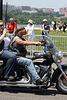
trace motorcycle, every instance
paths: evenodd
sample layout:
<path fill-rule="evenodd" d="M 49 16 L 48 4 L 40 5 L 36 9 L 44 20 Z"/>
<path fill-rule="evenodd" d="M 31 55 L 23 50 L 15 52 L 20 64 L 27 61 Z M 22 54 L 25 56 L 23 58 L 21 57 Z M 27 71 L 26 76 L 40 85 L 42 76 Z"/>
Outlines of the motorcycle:
<path fill-rule="evenodd" d="M 36 55 L 35 56 L 35 57 L 29 59 L 32 59 L 33 62 L 35 67 L 38 74 L 42 79 L 43 81 L 44 79 L 44 83 L 41 85 L 37 85 L 35 81 L 32 81 L 31 75 L 30 74 L 26 66 L 20 67 L 22 66 L 18 66 L 16 65 L 15 73 L 16 79 L 17 80 L 11 81 L 5 81 L 4 78 L 5 64 L 4 62 L 0 60 L 0 87 L 6 86 L 13 87 L 11 86 L 24 87 L 29 87 L 27 88 L 31 87 L 32 89 L 32 87 L 36 88 L 34 87 L 42 88 L 46 89 L 52 86 L 55 86 L 57 90 L 64 94 L 67 94 L 67 64 L 63 64 L 63 65 L 61 64 L 62 60 L 62 52 L 61 50 L 57 51 L 55 46 L 50 37 L 47 31 L 46 31 L 42 37 L 42 41 L 41 39 L 42 44 L 46 46 L 47 50 L 45 52 L 39 53 Z M 57 67 L 58 68 L 53 68 L 56 67 L 51 65 L 54 63 L 55 63 Z M 23 81 L 21 82 L 20 80 L 22 79 Z"/>

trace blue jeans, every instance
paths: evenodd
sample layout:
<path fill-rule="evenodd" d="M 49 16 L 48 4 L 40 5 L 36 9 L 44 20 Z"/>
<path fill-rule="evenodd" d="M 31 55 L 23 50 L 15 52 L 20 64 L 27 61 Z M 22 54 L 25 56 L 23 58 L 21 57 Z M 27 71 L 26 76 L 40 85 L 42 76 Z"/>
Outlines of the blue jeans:
<path fill-rule="evenodd" d="M 33 63 L 31 59 L 26 58 L 22 57 L 18 57 L 20 58 L 17 58 L 17 64 L 23 66 L 25 66 L 26 65 L 29 71 L 32 76 L 33 81 L 34 80 L 38 80 L 40 78 L 37 72 L 36 71 L 36 70 Z"/>
<path fill-rule="evenodd" d="M 14 75 L 14 66 L 16 62 L 16 56 L 14 55 L 15 54 L 7 50 L 4 50 L 2 54 L 0 56 L 1 59 L 5 61 L 6 61 L 6 67 L 5 74 L 4 78 L 8 78 L 9 76 Z"/>

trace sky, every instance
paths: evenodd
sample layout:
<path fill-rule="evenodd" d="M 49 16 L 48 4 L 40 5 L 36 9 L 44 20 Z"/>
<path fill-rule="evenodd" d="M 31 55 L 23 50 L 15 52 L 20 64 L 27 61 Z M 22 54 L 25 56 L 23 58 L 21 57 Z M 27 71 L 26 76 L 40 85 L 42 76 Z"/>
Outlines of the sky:
<path fill-rule="evenodd" d="M 66 7 L 67 7 L 67 0 L 8 0 L 3 0 L 3 4 L 6 4 L 6 1 L 9 3 L 7 4 L 18 6 L 29 6 L 33 8 L 33 7 L 38 8 L 53 8 L 55 12 L 56 11 L 59 11 L 59 8 Z"/>

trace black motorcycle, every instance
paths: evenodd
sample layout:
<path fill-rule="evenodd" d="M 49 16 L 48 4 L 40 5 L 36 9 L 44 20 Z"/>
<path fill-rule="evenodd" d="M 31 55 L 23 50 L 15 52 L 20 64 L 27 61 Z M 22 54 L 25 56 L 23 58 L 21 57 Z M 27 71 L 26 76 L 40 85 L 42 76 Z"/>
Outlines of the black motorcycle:
<path fill-rule="evenodd" d="M 46 51 L 42 53 L 37 53 L 39 54 L 35 55 L 35 57 L 29 59 L 32 59 L 33 62 L 37 72 L 39 75 L 44 81 L 45 82 L 41 85 L 37 85 L 35 81 L 32 81 L 31 76 L 27 68 L 25 67 L 27 66 L 20 67 L 22 66 L 16 66 L 15 72 L 16 80 L 12 81 L 4 81 L 4 75 L 5 67 L 5 63 L 2 61 L 0 61 L 0 87 L 3 86 L 11 86 L 26 87 L 37 87 L 46 89 L 54 85 L 55 87 L 56 85 L 57 90 L 61 92 L 62 93 L 67 94 L 67 64 L 63 64 L 63 65 L 61 64 L 62 60 L 62 52 L 61 50 L 59 51 L 56 50 L 56 48 L 53 43 L 48 33 L 49 32 L 44 32 L 44 35 L 42 37 L 42 41 L 41 41 L 43 45 L 45 45 L 47 49 Z M 55 66 L 52 66 L 53 63 L 57 64 L 56 65 L 56 69 Z M 22 78 L 22 82 L 20 81 Z"/>

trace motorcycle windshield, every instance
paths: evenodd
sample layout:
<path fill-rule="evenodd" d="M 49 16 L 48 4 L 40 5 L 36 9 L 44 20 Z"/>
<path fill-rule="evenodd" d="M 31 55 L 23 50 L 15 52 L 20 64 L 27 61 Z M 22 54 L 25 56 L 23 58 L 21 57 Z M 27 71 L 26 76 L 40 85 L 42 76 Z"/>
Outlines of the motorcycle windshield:
<path fill-rule="evenodd" d="M 48 31 L 44 32 L 43 39 L 43 41 L 45 41 L 49 51 L 53 54 L 55 55 L 57 52 L 56 48 L 53 42 L 52 43 L 52 39 L 50 37 L 48 32 L 46 32 Z"/>

